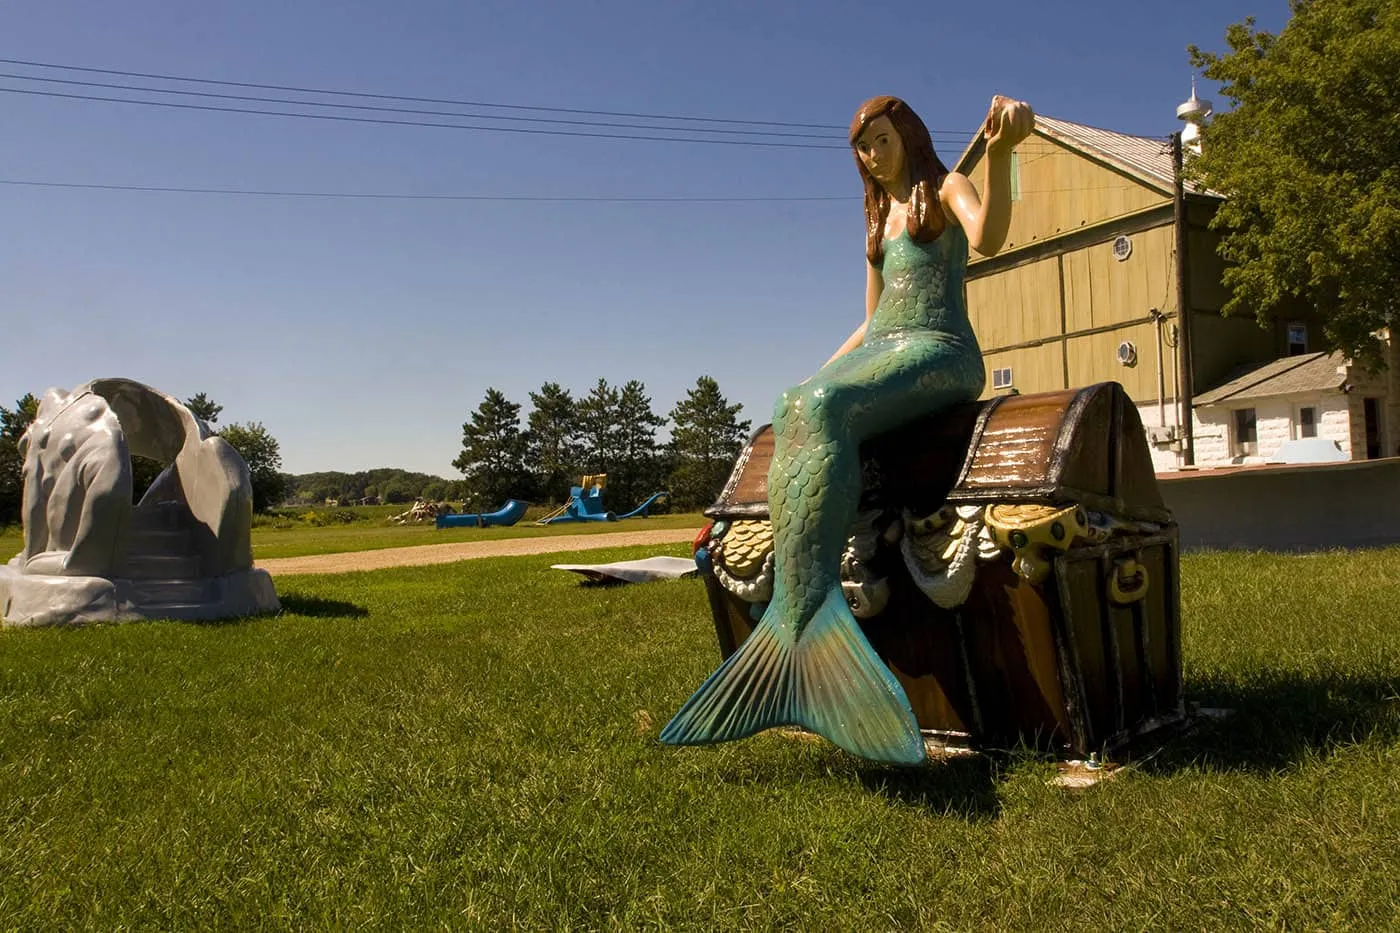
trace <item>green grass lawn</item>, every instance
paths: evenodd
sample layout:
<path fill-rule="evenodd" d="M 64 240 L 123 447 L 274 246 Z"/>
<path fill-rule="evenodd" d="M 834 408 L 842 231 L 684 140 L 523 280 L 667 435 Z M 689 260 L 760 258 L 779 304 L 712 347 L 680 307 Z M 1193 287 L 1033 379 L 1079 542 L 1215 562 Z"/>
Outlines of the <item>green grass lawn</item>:
<path fill-rule="evenodd" d="M 7 562 L 19 552 L 23 546 L 22 526 L 18 524 L 0 526 L 0 563 Z"/>
<path fill-rule="evenodd" d="M 978 929 L 1393 929 L 1400 878 L 1400 549 L 1304 556 L 1191 555 L 1183 563 L 1186 677 L 1191 699 L 1236 710 L 1094 788 L 1074 792 L 1047 785 L 1051 765 L 1028 756 L 963 759 L 912 771 L 867 764 L 827 745 L 768 734 L 722 747 L 678 750 L 657 744 L 657 731 L 718 661 L 703 589 L 697 580 L 597 588 L 546 567 L 570 555 L 511 558 L 360 574 L 278 578 L 283 615 L 224 624 L 141 623 L 76 630 L 0 631 L 0 928 L 403 928 Z M 587 552 L 588 562 L 642 556 L 633 549 Z"/>
<path fill-rule="evenodd" d="M 293 525 L 289 527 L 263 526 L 253 528 L 254 560 L 421 545 L 497 539 L 636 531 L 672 528 L 692 528 L 698 531 L 708 520 L 698 513 L 683 513 L 613 522 L 582 522 L 555 524 L 544 526 L 523 522 L 506 527 L 436 529 L 431 523 L 423 525 L 394 525 L 363 523 L 327 526 Z"/>
<path fill-rule="evenodd" d="M 613 522 L 578 522 L 540 526 L 528 521 L 505 527 L 436 529 L 432 523 L 413 525 L 390 525 L 381 517 L 324 525 L 316 525 L 288 519 L 259 519 L 252 530 L 254 560 L 358 551 L 420 545 L 510 538 L 639 531 L 674 528 L 692 528 L 698 531 L 708 519 L 698 513 L 678 513 Z M 7 561 L 21 550 L 23 543 L 20 525 L 0 528 L 0 563 Z"/>

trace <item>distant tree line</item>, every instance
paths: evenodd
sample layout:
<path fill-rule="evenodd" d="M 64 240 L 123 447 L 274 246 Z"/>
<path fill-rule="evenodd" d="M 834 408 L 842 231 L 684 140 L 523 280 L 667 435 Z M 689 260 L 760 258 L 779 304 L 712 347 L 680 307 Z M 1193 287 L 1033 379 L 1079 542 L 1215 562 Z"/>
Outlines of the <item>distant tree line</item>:
<path fill-rule="evenodd" d="M 750 421 L 738 418 L 743 406 L 729 403 L 712 377 L 702 376 L 665 418 L 655 413 L 643 383 L 633 380 L 615 387 L 602 378 L 580 398 L 557 383 L 548 382 L 529 395 L 532 409 L 522 423 L 520 406 L 493 387 L 463 426 L 462 450 L 452 465 L 463 473 L 470 490 L 469 505 L 491 509 L 510 497 L 550 503 L 562 502 L 583 475 L 607 473 L 607 500 L 614 510 L 630 509 L 655 491 L 668 491 L 672 508 L 691 511 L 711 504 L 718 495 L 747 436 Z M 671 441 L 660 445 L 655 436 L 670 420 Z"/>
<path fill-rule="evenodd" d="M 410 503 L 417 499 L 433 501 L 460 501 L 467 497 L 470 486 L 463 480 L 451 480 L 428 474 L 391 468 L 380 468 L 352 473 L 333 471 L 317 472 L 288 476 L 287 502 L 318 504 L 333 501 L 340 505 Z"/>

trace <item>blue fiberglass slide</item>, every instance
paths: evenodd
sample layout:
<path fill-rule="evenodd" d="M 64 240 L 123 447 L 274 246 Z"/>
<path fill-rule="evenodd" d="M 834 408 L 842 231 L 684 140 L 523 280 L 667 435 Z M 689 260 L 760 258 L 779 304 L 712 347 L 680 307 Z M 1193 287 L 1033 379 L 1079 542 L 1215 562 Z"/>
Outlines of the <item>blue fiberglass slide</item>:
<path fill-rule="evenodd" d="M 438 515 L 435 522 L 437 528 L 452 527 L 483 527 L 496 525 L 503 526 L 514 525 L 525 513 L 529 503 L 516 499 L 509 499 L 501 508 L 494 512 L 486 513 L 471 513 Z"/>

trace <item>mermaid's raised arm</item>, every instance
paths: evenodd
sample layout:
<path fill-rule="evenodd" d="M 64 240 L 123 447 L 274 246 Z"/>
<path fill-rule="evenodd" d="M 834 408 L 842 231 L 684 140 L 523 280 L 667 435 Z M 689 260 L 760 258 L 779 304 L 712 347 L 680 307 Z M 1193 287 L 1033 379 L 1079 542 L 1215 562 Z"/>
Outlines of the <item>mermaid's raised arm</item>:
<path fill-rule="evenodd" d="M 971 247 L 985 256 L 992 256 L 1002 248 L 1009 228 L 1011 212 L 1011 153 L 1014 147 L 1028 136 L 1034 124 L 1034 115 L 1028 104 L 996 96 L 984 127 L 986 176 L 981 198 L 969 179 L 959 173 L 948 173 L 940 188 L 940 199 L 946 210 L 963 227 Z"/>

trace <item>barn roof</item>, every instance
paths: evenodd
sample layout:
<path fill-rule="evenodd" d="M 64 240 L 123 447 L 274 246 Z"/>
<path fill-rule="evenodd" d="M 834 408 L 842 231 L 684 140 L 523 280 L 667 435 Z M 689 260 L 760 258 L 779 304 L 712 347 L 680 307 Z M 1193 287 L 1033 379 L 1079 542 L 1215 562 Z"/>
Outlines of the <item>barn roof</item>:
<path fill-rule="evenodd" d="M 1169 196 L 1173 190 L 1173 172 L 1170 141 L 1167 136 L 1157 137 L 1134 136 L 1036 113 L 1034 135 L 1038 135 L 1123 172 Z M 957 170 L 965 172 L 982 154 L 983 143 L 980 129 L 957 162 Z M 1224 198 L 1222 194 L 1204 187 L 1188 185 L 1188 191 L 1216 198 Z"/>

